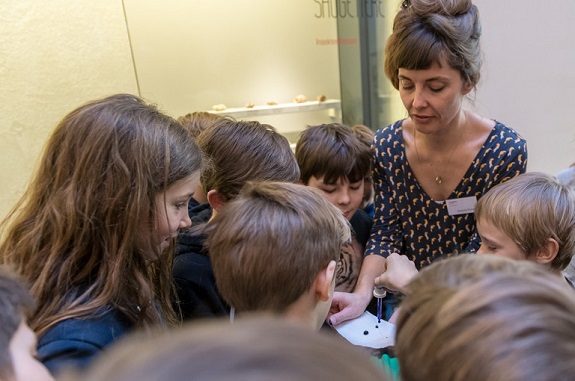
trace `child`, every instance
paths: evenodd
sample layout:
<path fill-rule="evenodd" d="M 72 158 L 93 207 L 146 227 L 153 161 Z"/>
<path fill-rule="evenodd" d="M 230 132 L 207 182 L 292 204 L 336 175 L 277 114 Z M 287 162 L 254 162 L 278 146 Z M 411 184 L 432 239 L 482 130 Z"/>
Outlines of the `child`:
<path fill-rule="evenodd" d="M 516 177 L 491 189 L 477 203 L 475 210 L 478 232 L 481 238 L 481 246 L 477 253 L 481 254 L 488 253 L 516 259 L 535 261 L 558 275 L 564 270 L 572 259 L 575 248 L 575 191 L 567 186 L 561 184 L 553 177 L 544 173 L 530 172 Z"/>
<path fill-rule="evenodd" d="M 556 174 L 556 178 L 560 183 L 570 187 L 570 188 L 575 189 L 575 163 L 573 163 L 567 168 L 562 170 Z M 575 255 L 571 261 L 569 265 L 564 269 L 563 273 L 566 279 L 573 284 L 575 281 Z"/>
<path fill-rule="evenodd" d="M 361 208 L 363 210 L 371 217 L 373 218 L 374 214 L 374 185 L 372 175 L 372 165 L 370 165 L 370 169 L 368 175 L 364 179 L 364 191 L 363 202 Z M 372 149 L 374 138 L 374 133 L 371 129 L 366 126 L 358 124 L 351 127 L 351 128 L 354 133 L 363 144 L 370 148 L 372 155 L 375 155 L 373 148 Z"/>
<path fill-rule="evenodd" d="M 198 183 L 202 157 L 198 148 L 184 128 L 175 120 L 134 95 L 120 94 L 87 103 L 68 114 L 58 125 L 48 141 L 38 170 L 27 191 L 4 223 L 4 237 L 0 250 L 4 261 L 13 265 L 31 285 L 31 291 L 38 303 L 28 322 L 39 336 L 38 357 L 54 374 L 66 365 L 85 366 L 99 353 L 125 333 L 134 329 L 179 322 L 171 304 L 172 279 L 171 272 L 173 242 L 178 230 L 191 224 L 186 207 Z"/>
<path fill-rule="evenodd" d="M 575 295 L 562 281 L 545 269 L 532 263 L 493 256 L 462 255 L 436 262 L 423 270 L 407 287 L 406 296 L 402 302 L 396 332 L 396 354 L 399 360 L 401 379 L 405 381 L 435 380 L 476 381 L 569 380 L 575 373 L 575 319 Z"/>
<path fill-rule="evenodd" d="M 271 126 L 254 121 L 238 121 L 228 118 L 224 118 L 207 128 L 197 137 L 196 141 L 210 163 L 202 170 L 201 183 L 214 214 L 220 212 L 227 202 L 234 199 L 247 181 L 281 181 L 294 182 L 299 179 L 299 169 L 288 140 Z M 229 308 L 220 295 L 215 282 L 209 254 L 204 246 L 205 236 L 201 231 L 180 234 L 173 272 L 179 297 L 179 306 L 184 320 L 225 315 L 229 313 Z"/>
<path fill-rule="evenodd" d="M 270 312 L 284 315 L 291 320 L 318 330 L 325 320 L 333 296 L 336 265 L 342 245 L 351 239 L 348 223 L 339 210 L 322 197 L 318 191 L 301 185 L 285 183 L 261 182 L 246 185 L 240 196 L 230 203 L 214 218 L 208 231 L 208 245 L 219 290 L 226 301 L 239 312 Z"/>
<path fill-rule="evenodd" d="M 33 309 L 34 301 L 29 292 L 14 274 L 5 267 L 0 267 L 0 324 L 2 328 L 0 332 L 0 379 L 10 381 L 53 381 L 48 371 L 35 357 L 36 347 L 36 337 L 26 322 L 25 315 Z"/>
<path fill-rule="evenodd" d="M 282 319 L 265 316 L 241 319 L 230 325 L 229 322 L 218 320 L 200 322 L 173 330 L 166 335 L 152 337 L 137 335 L 122 343 L 104 356 L 86 373 L 61 379 L 61 381 L 155 381 L 178 380 L 219 381 L 249 381 L 268 380 L 281 381 L 304 380 L 324 380 L 385 381 L 386 379 L 362 352 L 333 335 L 310 334 L 308 329 Z"/>
<path fill-rule="evenodd" d="M 363 253 L 371 230 L 371 219 L 366 213 L 359 209 L 362 205 L 364 193 L 364 179 L 370 172 L 372 157 L 371 149 L 362 143 L 348 126 L 337 124 L 325 124 L 309 127 L 302 133 L 297 143 L 295 152 L 301 173 L 301 183 L 320 190 L 326 199 L 339 208 L 351 224 L 353 232 L 352 245 L 345 245 L 342 251 L 342 262 L 339 266 L 336 281 L 336 291 L 352 292 L 356 284 L 363 259 Z"/>
<path fill-rule="evenodd" d="M 195 139 L 204 130 L 211 125 L 222 119 L 223 117 L 219 115 L 203 111 L 198 111 L 181 116 L 177 119 L 182 125 L 191 135 Z M 193 224 L 197 224 L 206 222 L 209 220 L 212 211 L 200 182 L 188 206 L 188 212 Z"/>

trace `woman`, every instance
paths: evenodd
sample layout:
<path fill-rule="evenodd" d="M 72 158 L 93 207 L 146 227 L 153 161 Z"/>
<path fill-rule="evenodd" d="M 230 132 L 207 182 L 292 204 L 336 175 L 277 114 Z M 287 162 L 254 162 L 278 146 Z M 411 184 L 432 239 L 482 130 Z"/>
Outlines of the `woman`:
<path fill-rule="evenodd" d="M 456 252 L 478 249 L 479 244 L 473 211 L 476 200 L 494 186 L 525 171 L 527 162 L 526 142 L 515 132 L 499 122 L 483 117 L 463 108 L 463 100 L 476 86 L 479 80 L 481 63 L 479 41 L 481 29 L 477 7 L 469 0 L 405 0 L 394 20 L 393 31 L 386 44 L 385 73 L 399 93 L 409 117 L 377 131 L 375 139 L 375 162 L 373 176 L 376 189 L 374 223 L 357 287 L 352 294 L 335 294 L 330 321 L 333 325 L 360 315 L 370 301 L 375 277 L 382 273 L 385 265 L 385 257 L 392 253 L 405 254 L 420 268 L 427 265 L 436 257 Z"/>
<path fill-rule="evenodd" d="M 39 337 L 38 358 L 54 373 L 66 365 L 85 366 L 99 352 L 128 331 L 177 321 L 170 302 L 172 294 L 171 270 L 173 242 L 178 230 L 191 224 L 187 212 L 187 205 L 198 182 L 202 158 L 199 150 L 189 135 L 178 122 L 133 95 L 117 95 L 88 103 L 71 112 L 59 123 L 48 142 L 37 173 L 21 200 L 3 223 L 4 239 L 0 246 L 3 261 L 13 265 L 30 284 L 38 306 L 28 321 Z"/>

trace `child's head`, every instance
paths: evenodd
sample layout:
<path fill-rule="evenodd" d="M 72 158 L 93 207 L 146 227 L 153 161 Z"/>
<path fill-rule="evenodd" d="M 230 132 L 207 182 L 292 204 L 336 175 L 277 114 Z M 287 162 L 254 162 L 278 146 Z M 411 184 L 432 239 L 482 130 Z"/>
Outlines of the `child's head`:
<path fill-rule="evenodd" d="M 0 267 L 0 379 L 8 381 L 38 381 L 53 380 L 46 368 L 35 358 L 36 344 L 36 336 L 27 325 L 25 317 L 34 307 L 34 301 L 31 295 L 24 285 L 5 267 Z"/>
<path fill-rule="evenodd" d="M 21 201 L 8 218 L 9 227 L 1 247 L 3 254 L 31 284 L 31 290 L 38 303 L 37 311 L 30 317 L 31 326 L 40 334 L 56 321 L 102 307 L 112 303 L 136 323 L 149 323 L 162 319 L 153 297 L 160 298 L 159 302 L 168 318 L 174 317 L 169 296 L 171 288 L 171 250 L 163 251 L 171 242 L 179 229 L 190 224 L 186 206 L 196 186 L 203 157 L 190 135 L 178 122 L 136 96 L 119 94 L 84 104 L 67 115 L 58 125 L 48 141 L 36 175 Z M 90 288 L 90 297 L 81 294 Z M 129 306 L 140 306 L 139 310 Z"/>
<path fill-rule="evenodd" d="M 62 377 L 61 381 L 153 381 L 176 380 L 225 381 L 255 381 L 268 380 L 281 381 L 304 380 L 325 380 L 384 381 L 388 379 L 364 353 L 336 336 L 319 333 L 311 334 L 308 329 L 274 317 L 258 316 L 246 319 L 240 319 L 231 324 L 224 320 L 211 320 L 173 329 L 168 332 L 163 331 L 152 336 L 140 334 L 132 336 L 102 355 L 87 372 Z"/>
<path fill-rule="evenodd" d="M 197 137 L 197 143 L 210 162 L 201 173 L 201 182 L 212 206 L 218 210 L 222 204 L 235 198 L 247 181 L 275 181 L 296 182 L 299 178 L 299 169 L 288 140 L 271 126 L 254 121 L 241 121 L 228 118 L 224 118 L 209 127 Z"/>
<path fill-rule="evenodd" d="M 308 127 L 301 135 L 297 142 L 295 152 L 301 173 L 301 183 L 319 189 L 327 199 L 339 208 L 349 221 L 355 212 L 362 204 L 364 192 L 364 180 L 370 171 L 372 159 L 371 149 L 361 142 L 349 127 L 335 123 Z"/>
<path fill-rule="evenodd" d="M 181 116 L 177 119 L 188 132 L 195 138 L 204 130 L 211 125 L 225 117 L 220 116 L 220 115 L 204 111 L 197 111 Z"/>
<path fill-rule="evenodd" d="M 374 154 L 373 146 L 374 136 L 374 132 L 368 127 L 364 125 L 359 124 L 351 127 L 352 131 L 365 146 L 370 148 L 373 156 Z M 364 185 L 363 208 L 367 207 L 371 203 L 373 203 L 374 191 L 373 182 L 373 178 L 371 173 L 373 165 L 373 159 L 370 163 L 370 169 L 368 173 L 364 179 Z"/>
<path fill-rule="evenodd" d="M 239 312 L 265 311 L 289 315 L 293 313 L 296 305 L 301 308 L 299 320 L 303 317 L 319 328 L 327 314 L 333 293 L 336 264 L 339 258 L 341 246 L 350 239 L 349 225 L 339 210 L 322 197 L 315 189 L 296 184 L 271 182 L 249 183 L 237 199 L 227 204 L 223 211 L 216 216 L 208 233 L 208 245 L 218 288 L 225 300 Z"/>
<path fill-rule="evenodd" d="M 572 289 L 547 270 L 532 263 L 493 256 L 462 255 L 437 262 L 426 268 L 408 285 L 406 296 L 401 305 L 396 333 L 396 354 L 399 360 L 402 380 L 413 381 L 434 379 L 460 381 L 477 381 L 481 380 L 514 381 L 533 379 L 550 381 L 570 377 L 575 371 L 575 364 L 572 360 L 575 355 L 575 296 Z M 554 364 L 549 367 L 541 364 Z"/>
<path fill-rule="evenodd" d="M 548 266 L 555 271 L 563 270 L 569 263 L 575 251 L 575 191 L 557 182 L 555 178 L 544 173 L 532 172 L 520 175 L 494 187 L 478 200 L 475 210 L 477 228 L 483 242 L 478 253 L 489 253 L 517 259 L 529 259 Z"/>

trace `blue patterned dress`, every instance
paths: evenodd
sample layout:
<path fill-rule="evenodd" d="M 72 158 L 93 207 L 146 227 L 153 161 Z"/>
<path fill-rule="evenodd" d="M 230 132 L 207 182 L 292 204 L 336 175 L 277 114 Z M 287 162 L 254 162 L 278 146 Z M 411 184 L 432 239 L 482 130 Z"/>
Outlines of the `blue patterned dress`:
<path fill-rule="evenodd" d="M 402 119 L 391 125 L 377 131 L 374 141 L 375 146 L 374 185 L 376 190 L 375 201 L 374 223 L 369 241 L 366 247 L 366 255 L 375 254 L 386 257 L 393 252 L 407 255 L 419 269 L 429 264 L 436 257 L 463 251 L 476 251 L 480 242 L 476 230 L 475 218 L 473 213 L 450 216 L 445 202 L 436 202 L 423 190 L 411 169 L 406 157 L 402 131 Z M 474 196 L 478 199 L 495 185 L 526 171 L 527 159 L 527 150 L 526 141 L 513 130 L 497 122 L 462 179 L 448 199 L 462 198 Z"/>

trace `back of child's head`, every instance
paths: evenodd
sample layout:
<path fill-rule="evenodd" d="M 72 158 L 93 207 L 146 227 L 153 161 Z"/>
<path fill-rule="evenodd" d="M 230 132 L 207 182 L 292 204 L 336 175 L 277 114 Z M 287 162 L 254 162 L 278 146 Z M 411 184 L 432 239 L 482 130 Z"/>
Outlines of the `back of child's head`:
<path fill-rule="evenodd" d="M 197 143 L 209 160 L 209 165 L 202 171 L 201 182 L 206 194 L 211 190 L 215 190 L 228 201 L 237 196 L 247 181 L 277 181 L 296 182 L 299 178 L 299 169 L 288 140 L 282 135 L 278 133 L 274 127 L 254 121 L 243 121 L 225 118 L 210 126 L 197 137 Z"/>
<path fill-rule="evenodd" d="M 10 344 L 19 326 L 25 318 L 28 313 L 31 312 L 34 306 L 34 301 L 30 293 L 20 280 L 9 269 L 4 266 L 0 266 L 0 379 L 5 380 L 13 379 L 14 373 L 14 367 L 13 360 L 10 349 Z"/>
<path fill-rule="evenodd" d="M 229 203 L 214 219 L 208 231 L 208 243 L 218 289 L 227 302 L 238 311 L 267 311 L 282 313 L 312 287 L 315 276 L 332 261 L 338 261 L 342 245 L 350 239 L 349 224 L 340 211 L 321 196 L 315 189 L 292 183 L 261 182 L 248 184 L 237 199 Z"/>
<path fill-rule="evenodd" d="M 513 260 L 490 255 L 462 255 L 435 263 L 425 269 L 408 285 L 406 296 L 402 303 L 396 331 L 396 354 L 399 360 L 402 380 L 415 381 L 434 379 L 460 381 L 492 380 L 496 381 L 551 380 L 570 379 L 575 371 L 575 364 L 572 360 L 575 355 L 575 293 L 555 275 L 531 262 Z"/>
<path fill-rule="evenodd" d="M 336 123 L 309 126 L 300 136 L 296 145 L 295 153 L 301 172 L 301 181 L 306 185 L 311 177 L 322 178 L 325 184 L 334 184 L 341 178 L 347 178 L 352 184 L 364 179 L 370 170 L 372 159 L 371 149 L 360 141 L 350 127 Z"/>
<path fill-rule="evenodd" d="M 374 136 L 374 132 L 368 127 L 364 125 L 358 124 L 351 126 L 351 129 L 361 142 L 368 147 L 372 148 L 373 144 Z"/>
<path fill-rule="evenodd" d="M 225 117 L 220 115 L 204 111 L 196 111 L 179 117 L 177 119 L 188 132 L 195 138 L 204 130 L 211 125 Z"/>
<path fill-rule="evenodd" d="M 485 221 L 491 224 L 510 237 L 528 257 L 533 255 L 546 244 L 549 238 L 555 239 L 559 246 L 558 253 L 551 263 L 551 268 L 555 270 L 562 270 L 568 265 L 575 251 L 575 190 L 561 184 L 552 176 L 537 172 L 530 172 L 518 176 L 494 187 L 478 200 L 475 210 L 475 217 L 478 222 Z"/>
<path fill-rule="evenodd" d="M 243 319 L 239 319 L 232 324 L 224 320 L 211 320 L 181 327 L 149 337 L 142 334 L 132 336 L 101 356 L 86 373 L 64 375 L 60 381 L 153 381 L 176 380 L 218 381 L 286 381 L 299 380 L 314 381 L 327 380 L 384 381 L 388 379 L 373 364 L 365 354 L 336 336 L 319 333 L 310 333 L 308 329 L 276 317 L 259 316 Z"/>

